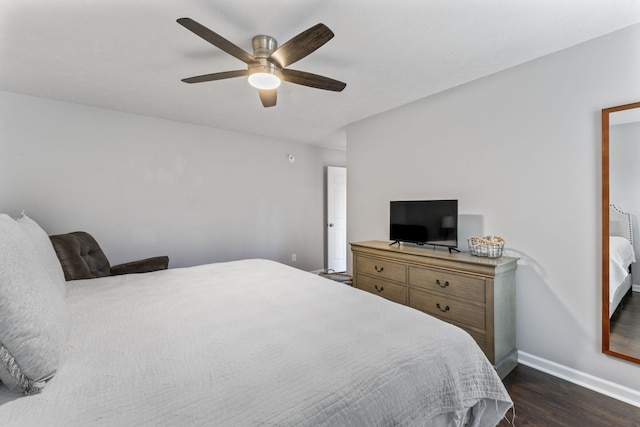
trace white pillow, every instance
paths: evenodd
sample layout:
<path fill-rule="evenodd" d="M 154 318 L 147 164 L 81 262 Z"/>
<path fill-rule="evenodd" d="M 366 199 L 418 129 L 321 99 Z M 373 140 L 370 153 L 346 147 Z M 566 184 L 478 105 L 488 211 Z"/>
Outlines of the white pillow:
<path fill-rule="evenodd" d="M 21 229 L 26 233 L 35 247 L 35 253 L 54 282 L 60 290 L 63 296 L 66 295 L 66 282 L 63 269 L 47 233 L 33 220 L 24 214 L 16 220 Z"/>
<path fill-rule="evenodd" d="M 67 345 L 70 323 L 68 311 L 63 297 L 35 253 L 34 247 L 28 236 L 12 218 L 5 214 L 0 214 L 0 380 L 12 391 L 27 394 L 39 393 L 44 385 L 44 381 L 53 376 L 58 368 Z"/>

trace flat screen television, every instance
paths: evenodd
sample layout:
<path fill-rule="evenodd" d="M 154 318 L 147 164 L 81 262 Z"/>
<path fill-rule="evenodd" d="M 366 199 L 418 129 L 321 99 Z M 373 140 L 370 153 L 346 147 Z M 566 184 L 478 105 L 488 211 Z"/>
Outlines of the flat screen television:
<path fill-rule="evenodd" d="M 419 201 L 390 201 L 390 240 L 397 242 L 409 242 L 421 245 L 428 245 L 441 246 L 449 248 L 457 248 L 458 200 L 421 200 Z"/>

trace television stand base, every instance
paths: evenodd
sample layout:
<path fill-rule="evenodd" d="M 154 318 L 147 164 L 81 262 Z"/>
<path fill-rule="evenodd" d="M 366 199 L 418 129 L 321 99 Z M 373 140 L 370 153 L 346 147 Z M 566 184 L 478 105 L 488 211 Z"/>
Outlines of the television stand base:
<path fill-rule="evenodd" d="M 447 248 L 449 249 L 449 253 L 451 254 L 453 250 L 454 251 L 458 253 L 460 253 L 460 250 L 456 248 L 452 247 Z"/>

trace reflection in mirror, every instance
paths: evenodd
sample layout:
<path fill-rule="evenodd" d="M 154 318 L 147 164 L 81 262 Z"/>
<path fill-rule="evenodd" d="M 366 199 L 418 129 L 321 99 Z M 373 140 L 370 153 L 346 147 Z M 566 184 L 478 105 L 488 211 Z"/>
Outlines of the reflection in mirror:
<path fill-rule="evenodd" d="M 640 214 L 640 103 L 634 103 L 602 110 L 602 251 L 603 257 L 602 270 L 603 274 L 602 303 L 602 349 L 604 353 L 640 363 L 640 263 L 635 264 L 640 258 L 640 237 L 637 233 L 637 221 Z"/>

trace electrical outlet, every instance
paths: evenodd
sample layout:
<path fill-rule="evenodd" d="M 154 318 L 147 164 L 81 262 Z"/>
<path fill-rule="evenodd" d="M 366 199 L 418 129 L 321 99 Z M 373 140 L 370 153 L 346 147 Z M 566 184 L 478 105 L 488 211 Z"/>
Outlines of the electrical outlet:
<path fill-rule="evenodd" d="M 296 256 L 295 252 L 294 254 L 292 254 L 291 258 L 292 262 L 295 262 L 297 257 Z"/>

